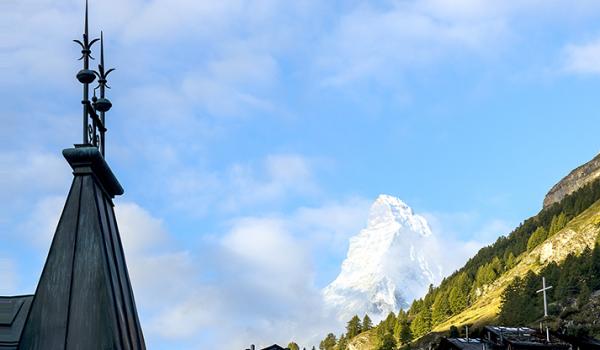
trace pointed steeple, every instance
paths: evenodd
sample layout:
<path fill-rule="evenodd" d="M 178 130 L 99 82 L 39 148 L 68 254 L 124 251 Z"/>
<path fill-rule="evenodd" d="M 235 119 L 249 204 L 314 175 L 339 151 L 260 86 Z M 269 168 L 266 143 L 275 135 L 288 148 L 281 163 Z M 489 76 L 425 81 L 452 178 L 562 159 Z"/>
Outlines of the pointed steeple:
<path fill-rule="evenodd" d="M 73 169 L 74 177 L 34 298 L 21 340 L 19 349 L 27 350 L 58 349 L 146 349 L 138 316 L 119 231 L 114 213 L 112 197 L 123 193 L 123 190 L 96 147 L 89 146 L 66 149 L 63 154 Z"/>
<path fill-rule="evenodd" d="M 88 66 L 92 45 L 97 39 L 89 41 L 88 8 L 86 1 L 83 41 L 76 41 L 81 45 L 84 68 L 77 74 L 84 87 L 84 143 L 62 151 L 73 172 L 74 178 L 50 248 L 44 268 L 27 316 L 18 346 L 18 350 L 43 350 L 52 349 L 71 350 L 118 349 L 145 350 L 145 343 L 138 316 L 122 243 L 114 211 L 112 198 L 125 192 L 105 160 L 103 153 L 104 138 L 99 149 L 96 131 L 104 132 L 104 114 L 110 107 L 103 109 L 109 101 L 103 98 L 107 72 L 104 71 L 103 46 L 101 50 L 99 73 L 91 71 Z M 94 106 L 88 101 L 88 86 L 97 74 L 101 93 Z M 89 130 L 93 131 L 92 139 L 85 133 Z M 88 115 L 92 120 L 92 126 L 88 126 Z"/>

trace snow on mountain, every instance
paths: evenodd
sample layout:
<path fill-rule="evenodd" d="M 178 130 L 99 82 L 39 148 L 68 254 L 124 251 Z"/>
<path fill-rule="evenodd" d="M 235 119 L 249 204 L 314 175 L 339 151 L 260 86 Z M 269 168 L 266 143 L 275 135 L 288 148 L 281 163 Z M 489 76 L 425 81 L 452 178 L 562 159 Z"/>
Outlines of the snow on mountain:
<path fill-rule="evenodd" d="M 441 274 L 441 267 L 432 265 L 432 259 L 428 255 L 436 244 L 430 228 L 424 217 L 414 214 L 411 208 L 399 199 L 388 195 L 380 195 L 372 205 L 370 209 L 367 227 L 361 230 L 359 234 L 351 238 L 347 256 L 342 265 L 341 272 L 336 279 L 322 291 L 326 305 L 334 309 L 342 320 L 347 320 L 355 314 L 362 315 L 366 312 L 375 319 L 383 318 L 391 311 L 397 312 L 401 308 L 407 308 L 414 299 L 424 295 L 429 285 L 438 282 Z"/>

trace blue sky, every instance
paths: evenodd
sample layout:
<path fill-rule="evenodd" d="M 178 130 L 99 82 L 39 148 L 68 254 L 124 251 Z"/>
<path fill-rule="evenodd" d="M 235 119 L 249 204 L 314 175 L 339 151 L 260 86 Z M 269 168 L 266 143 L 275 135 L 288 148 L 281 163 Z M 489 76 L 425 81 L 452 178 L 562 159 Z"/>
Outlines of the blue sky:
<path fill-rule="evenodd" d="M 523 219 L 536 213 L 547 190 L 570 170 L 598 154 L 600 63 L 600 3 L 593 1 L 434 0 L 365 2 L 281 1 L 194 1 L 90 0 L 91 32 L 105 32 L 107 64 L 118 69 L 111 75 L 109 96 L 114 105 L 107 118 L 109 128 L 107 158 L 127 192 L 115 202 L 148 346 L 155 349 L 205 349 L 220 345 L 231 349 L 296 339 L 307 344 L 340 325 L 320 314 L 319 290 L 336 276 L 350 237 L 364 226 L 370 202 L 381 192 L 397 196 L 427 217 L 441 241 L 459 247 L 448 259 L 448 270 L 458 266 L 477 248 L 508 232 Z M 70 41 L 81 36 L 83 1 L 11 0 L 0 3 L 0 149 L 0 293 L 33 293 L 72 176 L 59 151 L 80 140 L 80 87 L 74 76 L 79 68 L 77 46 Z"/>

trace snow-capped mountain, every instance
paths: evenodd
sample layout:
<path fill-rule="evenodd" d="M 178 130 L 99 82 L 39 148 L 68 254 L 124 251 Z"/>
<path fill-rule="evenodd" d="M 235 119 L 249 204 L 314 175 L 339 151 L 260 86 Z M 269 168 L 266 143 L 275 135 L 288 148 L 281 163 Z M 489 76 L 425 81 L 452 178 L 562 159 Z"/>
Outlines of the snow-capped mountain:
<path fill-rule="evenodd" d="M 350 239 L 349 251 L 342 265 L 341 272 L 336 279 L 323 290 L 325 303 L 336 311 L 343 321 L 355 314 L 362 315 L 367 312 L 375 319 L 384 317 L 391 311 L 397 312 L 401 308 L 407 308 L 412 300 L 424 296 L 429 284 L 438 282 L 441 272 L 440 266 L 433 266 L 429 257 L 435 244 L 430 227 L 424 217 L 414 214 L 411 208 L 399 199 L 388 195 L 380 195 L 372 205 L 370 209 L 367 227 Z"/>

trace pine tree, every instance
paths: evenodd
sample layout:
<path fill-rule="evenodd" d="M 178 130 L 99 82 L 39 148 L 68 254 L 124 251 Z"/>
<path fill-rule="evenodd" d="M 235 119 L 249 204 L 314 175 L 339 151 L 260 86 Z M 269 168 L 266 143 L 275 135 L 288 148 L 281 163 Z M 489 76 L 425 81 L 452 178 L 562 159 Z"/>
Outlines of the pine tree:
<path fill-rule="evenodd" d="M 516 263 L 516 259 L 513 253 L 511 252 L 509 252 L 508 257 L 507 257 L 505 265 L 507 270 L 510 269 L 514 267 Z"/>
<path fill-rule="evenodd" d="M 412 340 L 412 333 L 410 328 L 410 324 L 406 320 L 401 323 L 400 333 L 398 338 L 402 344 L 407 344 L 411 342 Z"/>
<path fill-rule="evenodd" d="M 513 282 L 508 285 L 502 295 L 502 306 L 499 315 L 499 321 L 501 325 L 512 326 L 519 326 L 524 325 L 523 322 L 522 308 L 524 303 L 524 298 L 522 292 L 525 286 L 523 279 L 517 277 Z"/>
<path fill-rule="evenodd" d="M 345 335 L 343 334 L 342 334 L 339 339 L 337 345 L 335 349 L 338 350 L 346 350 L 347 348 L 347 339 Z"/>
<path fill-rule="evenodd" d="M 555 215 L 552 219 L 550 226 L 550 228 L 548 233 L 548 237 L 552 236 L 561 230 L 567 225 L 568 221 L 568 220 L 563 211 L 559 215 Z"/>
<path fill-rule="evenodd" d="M 444 291 L 442 292 L 438 292 L 435 299 L 434 303 L 432 307 L 432 323 L 435 325 L 439 324 L 448 318 L 451 314 L 450 304 L 448 294 Z"/>
<path fill-rule="evenodd" d="M 457 314 L 463 310 L 468 306 L 468 299 L 471 282 L 466 273 L 462 272 L 458 277 L 454 279 L 454 283 L 449 295 L 449 301 L 450 307 L 452 314 Z M 492 267 L 493 269 L 497 268 L 500 269 L 501 264 L 498 258 L 495 258 L 496 262 L 493 263 Z"/>
<path fill-rule="evenodd" d="M 365 314 L 365 315 L 362 322 L 362 326 L 361 328 L 362 332 L 372 329 L 372 321 L 368 315 L 369 314 Z"/>
<path fill-rule="evenodd" d="M 543 227 L 538 227 L 533 233 L 530 237 L 527 244 L 527 250 L 530 251 L 544 241 L 545 241 L 548 236 L 548 234 L 547 230 Z"/>
<path fill-rule="evenodd" d="M 347 329 L 347 331 L 346 335 L 347 339 L 351 339 L 361 333 L 361 321 L 357 315 L 356 315 L 352 317 L 352 318 L 347 324 L 346 331 Z"/>
<path fill-rule="evenodd" d="M 396 315 L 393 313 L 395 312 L 389 312 L 387 317 L 386 318 L 383 322 L 383 325 L 382 325 L 385 330 L 385 333 L 392 333 L 393 335 L 394 328 L 396 324 Z"/>
<path fill-rule="evenodd" d="M 428 333 L 431 329 L 431 311 L 427 308 L 423 308 L 420 313 L 416 315 L 412 322 L 410 326 L 411 331 L 414 336 L 418 338 Z"/>
<path fill-rule="evenodd" d="M 598 242 L 595 247 L 592 253 L 590 260 L 589 270 L 588 274 L 589 278 L 589 285 L 592 290 L 596 290 L 600 289 L 600 234 L 598 237 Z"/>
<path fill-rule="evenodd" d="M 397 350 L 397 345 L 396 341 L 391 333 L 387 333 L 383 338 L 378 348 L 378 350 Z"/>
<path fill-rule="evenodd" d="M 335 346 L 336 346 L 337 342 L 336 336 L 332 333 L 329 333 L 325 338 L 325 339 L 320 342 L 319 347 L 320 350 L 334 350 Z"/>

